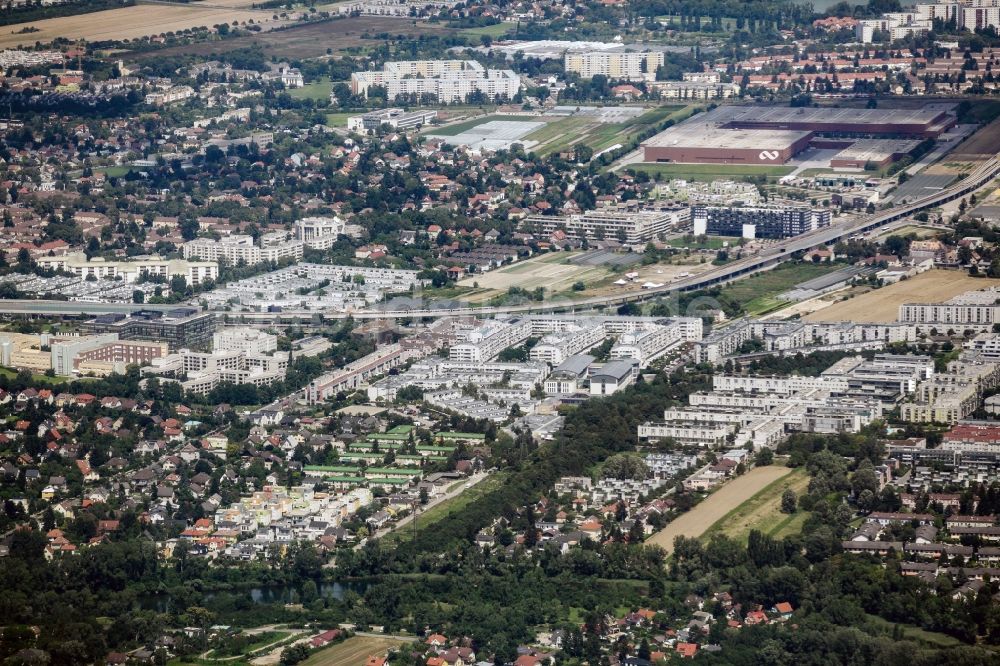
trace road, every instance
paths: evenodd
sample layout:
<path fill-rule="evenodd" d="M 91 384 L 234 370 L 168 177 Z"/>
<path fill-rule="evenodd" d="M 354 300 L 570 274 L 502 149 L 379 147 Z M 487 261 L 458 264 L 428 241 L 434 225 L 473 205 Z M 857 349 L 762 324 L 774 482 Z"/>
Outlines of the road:
<path fill-rule="evenodd" d="M 789 259 L 793 254 L 820 245 L 827 245 L 875 230 L 909 217 L 918 212 L 950 202 L 976 191 L 992 181 L 1000 172 L 1000 158 L 995 157 L 979 166 L 962 179 L 937 192 L 910 203 L 858 219 L 852 223 L 831 226 L 794 237 L 754 256 L 734 261 L 662 287 L 624 294 L 513 305 L 476 307 L 465 304 L 425 302 L 412 308 L 350 312 L 285 311 L 278 313 L 255 312 L 243 313 L 220 313 L 252 323 L 270 322 L 275 324 L 292 323 L 319 317 L 324 320 L 359 319 L 394 319 L 415 317 L 478 316 L 574 311 L 582 311 L 634 302 L 642 302 L 677 292 L 690 291 L 727 283 L 757 272 L 770 269 Z M 129 306 L 42 301 L 0 300 L 0 314 L 68 315 L 81 313 L 120 312 Z"/>

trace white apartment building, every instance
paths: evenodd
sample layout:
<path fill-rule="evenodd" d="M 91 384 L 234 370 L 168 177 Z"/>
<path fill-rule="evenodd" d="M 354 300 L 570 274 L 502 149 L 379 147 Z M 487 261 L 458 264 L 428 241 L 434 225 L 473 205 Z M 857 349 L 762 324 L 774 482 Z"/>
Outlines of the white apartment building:
<path fill-rule="evenodd" d="M 157 256 L 149 257 L 135 257 L 127 261 L 107 261 L 100 257 L 88 258 L 83 252 L 54 257 L 41 257 L 36 261 L 40 267 L 56 271 L 68 272 L 85 279 L 120 279 L 127 283 L 133 283 L 142 276 L 161 278 L 168 281 L 175 276 L 181 275 L 189 285 L 198 285 L 218 278 L 218 264 L 213 261 L 168 260 Z"/>
<path fill-rule="evenodd" d="M 277 350 L 277 336 L 249 327 L 240 327 L 236 328 L 226 328 L 213 334 L 213 351 L 232 351 L 250 354 L 266 354 Z"/>
<path fill-rule="evenodd" d="M 642 365 L 646 365 L 664 354 L 684 341 L 681 329 L 677 326 L 667 326 L 651 325 L 642 329 L 621 334 L 610 352 L 610 359 L 635 359 Z"/>
<path fill-rule="evenodd" d="M 524 319 L 507 320 L 492 320 L 484 322 L 475 328 L 459 333 L 460 342 L 452 346 L 449 352 L 449 359 L 453 361 L 472 362 L 484 362 L 493 360 L 505 349 L 521 344 L 531 335 L 532 328 L 530 320 Z"/>
<path fill-rule="evenodd" d="M 666 99 L 690 99 L 694 100 L 725 99 L 738 96 L 740 92 L 740 86 L 734 83 L 692 81 L 661 81 L 649 82 L 645 85 L 649 91 L 659 93 L 660 97 Z"/>
<path fill-rule="evenodd" d="M 883 14 L 880 18 L 860 20 L 856 28 L 856 35 L 860 42 L 871 43 L 876 32 L 888 33 L 890 40 L 904 39 L 915 34 L 924 34 L 933 28 L 933 21 L 924 18 L 917 12 L 895 12 Z"/>
<path fill-rule="evenodd" d="M 587 324 L 571 329 L 545 334 L 529 352 L 531 360 L 542 361 L 554 366 L 561 364 L 569 357 L 597 346 L 604 340 L 607 334 L 604 326 L 599 324 L 594 325 Z"/>
<path fill-rule="evenodd" d="M 463 103 L 472 93 L 481 93 L 489 100 L 512 99 L 521 88 L 520 77 L 512 70 L 487 70 L 477 62 L 470 60 L 426 60 L 422 61 L 401 61 L 385 63 L 381 71 L 352 72 L 350 85 L 353 94 L 368 96 L 370 89 L 376 86 L 385 88 L 388 100 L 394 100 L 404 96 L 422 98 L 426 96 L 442 103 Z"/>
<path fill-rule="evenodd" d="M 915 12 L 922 20 L 933 22 L 936 18 L 946 22 L 955 21 L 956 26 L 971 31 L 993 27 L 1000 27 L 1000 0 L 965 0 L 958 2 L 945 0 L 941 2 L 914 5 Z"/>
<path fill-rule="evenodd" d="M 185 258 L 195 258 L 211 261 L 223 260 L 232 265 L 253 265 L 265 262 L 277 262 L 285 258 L 297 261 L 303 258 L 304 244 L 301 240 L 289 239 L 283 232 L 274 232 L 262 236 L 260 245 L 255 244 L 252 235 L 235 235 L 216 240 L 208 238 L 200 238 L 184 243 L 183 252 Z"/>
<path fill-rule="evenodd" d="M 289 363 L 288 352 L 278 352 L 268 355 L 238 351 L 225 351 L 217 350 L 206 354 L 183 349 L 177 352 L 151 361 L 151 365 L 140 370 L 144 376 L 158 376 L 165 379 L 171 376 L 179 381 L 185 391 L 203 395 L 208 393 L 223 382 L 238 384 L 252 384 L 259 387 L 268 385 L 284 379 Z"/>
<path fill-rule="evenodd" d="M 608 52 L 566 53 L 564 60 L 564 72 L 578 74 L 581 78 L 588 79 L 601 74 L 612 80 L 654 80 L 657 68 L 664 64 L 664 53 L 659 51 L 650 52 Z"/>
<path fill-rule="evenodd" d="M 678 206 L 670 209 L 638 211 L 634 212 L 614 210 L 595 210 L 568 216 L 528 215 L 522 223 L 522 229 L 536 229 L 540 234 L 549 235 L 560 229 L 570 236 L 581 239 L 596 240 L 602 239 L 617 240 L 633 246 L 647 243 L 679 227 L 691 219 L 691 208 Z"/>
<path fill-rule="evenodd" d="M 915 325 L 919 332 L 930 332 L 933 328 L 943 333 L 949 330 L 963 331 L 969 329 L 982 332 L 991 330 L 994 323 L 1000 322 L 1000 305 L 946 303 L 944 304 L 902 304 L 899 309 L 899 321 Z"/>
<path fill-rule="evenodd" d="M 702 423 L 682 421 L 681 422 L 647 423 L 638 426 L 638 438 L 647 441 L 653 440 L 672 439 L 682 446 L 696 446 L 706 448 L 718 448 L 727 444 L 727 438 L 735 433 L 737 429 L 736 424 L 715 422 Z"/>
<path fill-rule="evenodd" d="M 322 250 L 328 249 L 336 243 L 340 235 L 344 233 L 345 223 L 340 218 L 336 217 L 306 217 L 295 222 L 295 229 L 296 239 L 304 244 L 307 248 Z"/>
<path fill-rule="evenodd" d="M 145 96 L 146 105 L 161 106 L 185 100 L 194 97 L 196 93 L 190 86 L 175 86 L 167 90 L 150 93 Z"/>

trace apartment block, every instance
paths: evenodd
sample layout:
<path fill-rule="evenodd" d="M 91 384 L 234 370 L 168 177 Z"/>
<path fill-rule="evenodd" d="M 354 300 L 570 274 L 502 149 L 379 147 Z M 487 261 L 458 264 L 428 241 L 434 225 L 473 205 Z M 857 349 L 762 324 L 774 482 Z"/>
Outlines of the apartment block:
<path fill-rule="evenodd" d="M 193 261 L 164 259 L 158 256 L 148 257 L 136 257 L 126 261 L 108 261 L 98 257 L 88 258 L 83 252 L 60 256 L 48 257 L 39 257 L 36 262 L 41 268 L 69 273 L 85 279 L 97 279 L 122 280 L 127 283 L 132 283 L 142 278 L 160 278 L 167 281 L 176 276 L 184 277 L 188 285 L 198 285 L 218 278 L 218 264 L 214 261 Z"/>
<path fill-rule="evenodd" d="M 564 72 L 576 74 L 585 79 L 589 79 L 601 74 L 612 80 L 655 80 L 657 68 L 664 64 L 664 53 L 659 51 L 652 52 L 605 52 L 567 53 L 564 59 Z"/>
<path fill-rule="evenodd" d="M 515 319 L 510 321 L 498 320 L 487 321 L 472 329 L 459 333 L 459 342 L 451 347 L 449 354 L 449 359 L 454 361 L 473 362 L 484 362 L 493 360 L 505 349 L 521 344 L 531 335 L 532 326 L 530 321 L 526 319 Z"/>
<path fill-rule="evenodd" d="M 297 240 L 303 243 L 305 247 L 312 249 L 325 250 L 333 246 L 344 232 L 346 224 L 338 217 L 306 217 L 295 222 L 295 236 Z"/>
<path fill-rule="evenodd" d="M 803 206 L 771 207 L 724 207 L 694 206 L 691 213 L 694 235 L 736 236 L 748 239 L 763 238 L 777 239 L 795 236 L 829 226 L 832 218 L 829 210 L 813 209 Z"/>
<path fill-rule="evenodd" d="M 558 230 L 562 230 L 569 236 L 580 239 L 597 240 L 605 239 L 618 240 L 629 245 L 642 245 L 678 228 L 690 220 L 690 209 L 684 205 L 655 210 L 623 211 L 612 209 L 597 210 L 566 216 L 530 215 L 522 222 L 522 228 L 533 229 L 544 235 L 549 235 Z"/>
<path fill-rule="evenodd" d="M 198 238 L 183 244 L 183 253 L 185 258 L 195 258 L 211 262 L 225 261 L 231 265 L 253 265 L 265 262 L 277 262 L 283 259 L 297 261 L 303 258 L 304 245 L 302 241 L 288 238 L 286 234 L 275 232 L 261 237 L 259 246 L 250 235 L 235 235 L 216 240 L 208 238 Z"/>
<path fill-rule="evenodd" d="M 381 71 L 352 72 L 350 84 L 353 94 L 367 97 L 372 87 L 384 87 L 388 99 L 410 98 L 418 100 L 428 98 L 438 102 L 451 104 L 465 102 L 472 94 L 481 94 L 489 100 L 511 99 L 517 94 L 521 87 L 520 77 L 512 70 L 486 69 L 476 61 L 468 60 L 387 61 Z"/>

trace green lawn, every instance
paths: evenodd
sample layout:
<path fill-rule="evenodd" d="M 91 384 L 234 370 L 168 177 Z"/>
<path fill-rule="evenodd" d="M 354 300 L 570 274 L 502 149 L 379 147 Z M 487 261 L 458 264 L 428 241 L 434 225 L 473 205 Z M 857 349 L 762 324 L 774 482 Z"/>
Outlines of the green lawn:
<path fill-rule="evenodd" d="M 786 303 L 773 297 L 803 282 L 844 267 L 837 264 L 784 263 L 772 270 L 760 273 L 738 281 L 723 288 L 723 296 L 741 304 L 751 314 L 756 314 L 774 309 L 776 305 Z"/>
<path fill-rule="evenodd" d="M 702 536 L 702 540 L 707 540 L 714 534 L 724 534 L 742 542 L 746 541 L 750 531 L 755 529 L 773 536 L 783 536 L 791 533 L 791 525 L 801 526 L 807 516 L 802 512 L 789 515 L 780 512 L 781 495 L 788 488 L 792 488 L 798 496 L 803 493 L 808 485 L 809 478 L 805 468 L 800 468 L 773 482 L 732 510 L 708 529 Z"/>
<path fill-rule="evenodd" d="M 316 81 L 308 84 L 300 88 L 294 88 L 288 91 L 289 95 L 294 99 L 311 99 L 317 101 L 330 99 L 332 83 L 326 76 Z"/>
<path fill-rule="evenodd" d="M 103 172 L 108 177 L 122 177 L 131 171 L 132 167 L 125 165 L 121 165 L 117 166 L 113 166 L 94 169 L 95 172 Z"/>
<path fill-rule="evenodd" d="M 419 514 L 414 521 L 404 527 L 390 533 L 380 541 L 385 544 L 412 539 L 414 533 L 442 519 L 454 511 L 460 511 L 476 500 L 495 491 L 504 484 L 508 475 L 506 472 L 498 472 L 483 480 L 449 500 L 436 505 L 430 509 Z"/>
<path fill-rule="evenodd" d="M 344 112 L 340 113 L 330 113 L 326 114 L 326 125 L 333 127 L 346 127 L 348 118 L 355 115 L 360 115 L 357 113 Z"/>
<path fill-rule="evenodd" d="M 44 374 L 32 374 L 33 381 L 47 383 L 54 385 L 65 384 L 70 378 L 60 376 L 50 377 Z M 15 378 L 18 374 L 16 370 L 0 367 L 0 375 L 4 376 L 11 379 Z"/>
<path fill-rule="evenodd" d="M 471 28 L 458 29 L 458 33 L 465 36 L 474 38 L 485 35 L 495 39 L 502 37 L 514 29 L 516 24 L 512 22 L 502 22 L 494 25 Z"/>
<path fill-rule="evenodd" d="M 445 127 L 430 127 L 425 133 L 436 136 L 455 136 L 463 132 L 488 122 L 495 121 L 532 122 L 538 122 L 533 118 L 520 116 L 500 115 L 489 115 L 472 119 Z"/>
<path fill-rule="evenodd" d="M 737 246 L 740 238 L 730 237 L 706 236 L 701 239 L 695 238 L 688 240 L 685 237 L 672 239 L 667 242 L 672 247 L 686 249 L 708 249 L 715 250 L 722 249 L 727 242 L 729 247 Z"/>
<path fill-rule="evenodd" d="M 774 165 L 727 165 L 703 164 L 650 163 L 628 164 L 625 168 L 645 172 L 653 176 L 658 176 L 664 178 L 683 178 L 688 180 L 705 181 L 722 178 L 730 178 L 736 176 L 765 176 L 775 178 L 779 178 L 793 172 L 795 167 Z"/>
<path fill-rule="evenodd" d="M 939 648 L 958 647 L 966 644 L 954 637 L 941 633 L 928 631 L 916 626 L 908 624 L 894 623 L 876 615 L 866 614 L 865 618 L 869 624 L 881 628 L 890 633 L 894 625 L 899 624 L 905 638 Z"/>

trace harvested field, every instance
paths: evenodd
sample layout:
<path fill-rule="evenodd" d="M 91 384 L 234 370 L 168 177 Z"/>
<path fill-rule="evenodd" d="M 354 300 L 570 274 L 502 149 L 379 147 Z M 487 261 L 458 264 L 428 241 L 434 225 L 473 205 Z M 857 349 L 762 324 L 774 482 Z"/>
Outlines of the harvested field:
<path fill-rule="evenodd" d="M 359 666 L 364 664 L 370 655 L 383 656 L 388 649 L 401 645 L 403 641 L 387 637 L 355 636 L 335 646 L 315 652 L 306 661 L 302 662 L 303 666 Z"/>
<path fill-rule="evenodd" d="M 949 161 L 985 160 L 995 157 L 1000 141 L 1000 118 L 982 128 L 961 144 L 945 158 Z"/>
<path fill-rule="evenodd" d="M 286 24 L 286 21 L 272 19 L 273 12 L 233 8 L 199 7 L 196 3 L 175 6 L 159 5 L 141 5 L 74 16 L 69 16 L 7 26 L 0 30 L 0 49 L 14 48 L 39 42 L 46 43 L 58 37 L 74 40 L 103 41 L 132 39 L 198 27 L 210 27 L 217 24 L 236 21 L 245 22 L 251 20 L 267 29 Z M 22 34 L 15 34 L 29 25 L 39 31 Z"/>
<path fill-rule="evenodd" d="M 265 55 L 285 59 L 305 59 L 325 56 L 328 48 L 334 53 L 348 49 L 377 45 L 379 41 L 372 39 L 363 39 L 362 34 L 374 35 L 382 33 L 410 38 L 426 35 L 442 35 L 450 32 L 440 25 L 400 18 L 363 16 L 308 23 L 284 29 L 229 39 L 168 48 L 147 53 L 135 54 L 132 58 L 138 61 L 171 56 L 192 55 L 205 57 L 251 47 L 259 47 Z"/>
<path fill-rule="evenodd" d="M 702 537 L 706 539 L 717 533 L 724 534 L 741 542 L 745 543 L 751 530 L 758 530 L 763 533 L 779 538 L 792 534 L 799 529 L 807 516 L 806 512 L 797 512 L 793 514 L 785 514 L 781 512 L 781 497 L 786 489 L 792 489 L 798 497 L 806 492 L 810 478 L 805 468 L 799 468 L 773 482 L 737 507 L 709 528 Z"/>
<path fill-rule="evenodd" d="M 899 306 L 905 303 L 927 302 L 932 303 L 941 302 L 964 292 L 1000 285 L 1000 280 L 971 277 L 962 272 L 943 270 L 930 270 L 915 277 L 880 289 L 870 291 L 846 301 L 838 302 L 804 317 L 808 321 L 847 321 L 885 323 L 897 321 Z"/>
<path fill-rule="evenodd" d="M 606 267 L 579 265 L 564 263 L 569 254 L 547 254 L 480 275 L 470 276 L 456 283 L 461 287 L 472 287 L 477 283 L 479 290 L 468 295 L 465 300 L 476 301 L 483 301 L 505 292 L 511 287 L 519 287 L 530 291 L 538 287 L 543 287 L 550 293 L 568 290 L 575 281 L 593 282 L 606 276 L 610 272 Z"/>
<path fill-rule="evenodd" d="M 680 535 L 697 538 L 739 506 L 771 484 L 793 472 L 790 468 L 772 465 L 763 467 L 756 467 L 749 472 L 728 482 L 691 510 L 677 518 L 666 527 L 649 538 L 645 543 L 662 547 L 670 554 L 675 537 Z"/>

